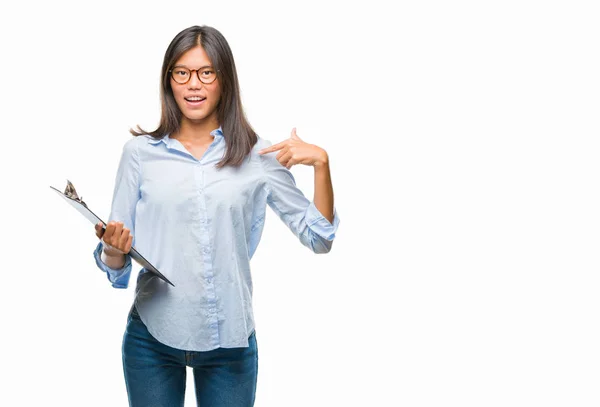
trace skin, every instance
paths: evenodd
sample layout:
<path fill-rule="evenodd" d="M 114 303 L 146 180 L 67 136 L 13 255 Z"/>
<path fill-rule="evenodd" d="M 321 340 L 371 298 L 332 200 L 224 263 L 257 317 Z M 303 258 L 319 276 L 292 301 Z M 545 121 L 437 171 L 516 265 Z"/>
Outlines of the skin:
<path fill-rule="evenodd" d="M 181 129 L 169 137 L 176 139 L 195 157 L 200 158 L 214 139 L 209 133 L 219 127 L 216 109 L 220 100 L 221 94 L 219 79 L 208 85 L 201 82 L 193 71 L 190 80 L 184 84 L 180 84 L 171 79 L 171 86 L 175 100 L 182 113 Z M 289 169 L 294 165 L 300 164 L 314 167 L 315 177 L 314 203 L 317 208 L 329 222 L 333 223 L 333 191 L 329 166 L 329 157 L 325 150 L 313 144 L 309 144 L 298 137 L 295 127 L 291 133 L 290 138 L 267 148 L 260 150 L 259 155 L 278 152 L 276 158 L 280 164 Z M 103 240 L 104 246 L 102 261 L 110 267 L 116 269 L 123 267 L 126 254 L 130 251 L 133 239 L 129 229 L 124 227 L 123 222 L 110 221 L 104 230 L 99 222 L 95 227 L 97 237 Z M 205 51 L 200 45 L 185 52 L 173 66 L 184 66 L 191 70 L 213 66 Z M 199 96 L 207 98 L 200 106 L 190 106 L 184 98 L 192 96 Z"/>
<path fill-rule="evenodd" d="M 124 255 L 130 251 L 133 239 L 133 235 L 130 234 L 130 230 L 124 227 L 123 222 L 110 221 L 107 225 L 105 232 L 102 227 L 102 223 L 95 224 L 96 235 L 103 240 L 104 245 L 104 249 L 103 251 L 106 256 L 122 258 L 124 265 Z M 105 262 L 109 267 L 113 266 Z M 121 268 L 119 267 L 112 267 L 115 268 Z"/>

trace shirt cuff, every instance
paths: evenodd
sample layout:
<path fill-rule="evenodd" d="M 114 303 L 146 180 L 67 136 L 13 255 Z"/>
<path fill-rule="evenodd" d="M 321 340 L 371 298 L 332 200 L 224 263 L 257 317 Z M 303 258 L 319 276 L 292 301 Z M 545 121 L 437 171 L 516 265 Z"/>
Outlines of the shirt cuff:
<path fill-rule="evenodd" d="M 113 288 L 127 288 L 128 284 L 129 276 L 131 269 L 131 257 L 128 255 L 125 256 L 125 263 L 122 268 L 118 269 L 114 269 L 107 266 L 101 259 L 101 255 L 103 248 L 102 242 L 100 242 L 94 251 L 94 257 L 96 261 L 97 266 L 103 271 L 107 274 L 108 279 L 112 284 Z"/>
<path fill-rule="evenodd" d="M 329 241 L 334 240 L 336 231 L 337 231 L 339 223 L 339 218 L 336 210 L 334 207 L 334 213 L 333 224 L 328 221 L 320 212 L 316 207 L 312 201 L 306 211 L 305 219 L 308 226 L 314 233 Z"/>

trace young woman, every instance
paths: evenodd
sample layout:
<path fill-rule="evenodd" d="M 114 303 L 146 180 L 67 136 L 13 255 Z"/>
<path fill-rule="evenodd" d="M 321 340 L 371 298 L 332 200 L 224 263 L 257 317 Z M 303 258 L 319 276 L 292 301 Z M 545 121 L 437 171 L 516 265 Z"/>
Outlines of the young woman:
<path fill-rule="evenodd" d="M 183 406 L 186 381 L 186 365 L 193 368 L 197 402 L 203 407 L 246 407 L 253 406 L 257 379 L 257 348 L 252 305 L 252 283 L 250 261 L 261 238 L 267 203 L 304 245 L 318 254 L 330 251 L 339 220 L 335 212 L 327 153 L 322 148 L 302 141 L 293 130 L 290 138 L 273 145 L 257 135 L 246 120 L 241 104 L 239 87 L 233 55 L 225 38 L 215 28 L 194 26 L 182 31 L 174 38 L 165 53 L 161 76 L 162 116 L 156 131 L 132 130 L 133 138 L 125 143 L 117 172 L 109 224 L 104 231 L 99 223 L 95 233 L 101 240 L 93 254 L 98 267 L 106 273 L 114 288 L 127 288 L 133 264 L 128 253 L 133 245 L 173 283 L 174 287 L 142 269 L 138 274 L 134 302 L 129 314 L 122 349 L 125 380 L 131 406 Z M 289 169 L 298 163 L 314 167 L 314 199 L 311 203 L 297 187 Z"/>

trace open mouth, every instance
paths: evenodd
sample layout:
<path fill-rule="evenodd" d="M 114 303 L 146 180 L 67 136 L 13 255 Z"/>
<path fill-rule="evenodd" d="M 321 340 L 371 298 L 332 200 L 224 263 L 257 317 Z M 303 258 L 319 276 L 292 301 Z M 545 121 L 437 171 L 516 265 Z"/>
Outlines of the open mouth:
<path fill-rule="evenodd" d="M 188 102 L 194 104 L 198 104 L 206 100 L 206 97 L 194 96 L 190 96 L 192 97 L 185 97 L 184 99 Z"/>

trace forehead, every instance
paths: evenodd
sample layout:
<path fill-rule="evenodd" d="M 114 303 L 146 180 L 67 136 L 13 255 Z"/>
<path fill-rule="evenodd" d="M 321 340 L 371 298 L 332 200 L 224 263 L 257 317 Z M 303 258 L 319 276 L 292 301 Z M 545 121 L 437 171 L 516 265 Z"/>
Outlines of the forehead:
<path fill-rule="evenodd" d="M 207 54 L 202 46 L 197 46 L 185 52 L 175 63 L 175 65 L 183 65 L 187 67 L 199 67 L 212 65 L 212 64 Z"/>

